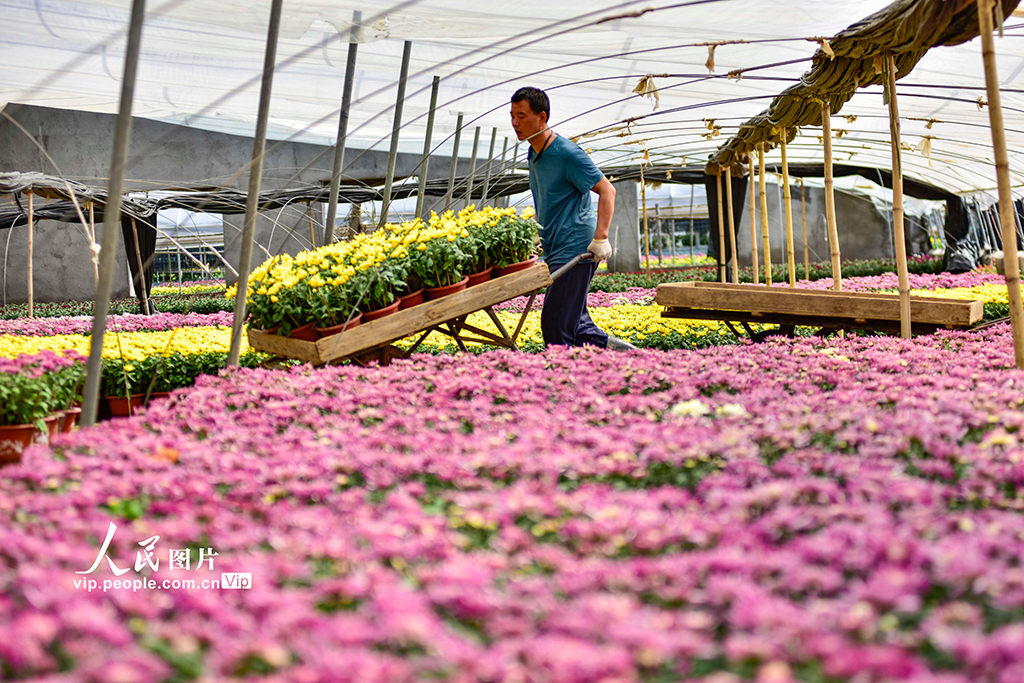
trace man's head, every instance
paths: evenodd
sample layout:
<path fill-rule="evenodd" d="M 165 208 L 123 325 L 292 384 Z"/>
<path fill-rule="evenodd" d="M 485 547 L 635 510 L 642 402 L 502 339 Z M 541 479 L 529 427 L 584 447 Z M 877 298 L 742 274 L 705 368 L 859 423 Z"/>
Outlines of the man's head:
<path fill-rule="evenodd" d="M 546 128 L 550 113 L 550 102 L 545 92 L 537 88 L 531 87 L 523 87 L 516 91 L 511 98 L 511 112 L 512 126 L 520 141 L 530 138 Z"/>

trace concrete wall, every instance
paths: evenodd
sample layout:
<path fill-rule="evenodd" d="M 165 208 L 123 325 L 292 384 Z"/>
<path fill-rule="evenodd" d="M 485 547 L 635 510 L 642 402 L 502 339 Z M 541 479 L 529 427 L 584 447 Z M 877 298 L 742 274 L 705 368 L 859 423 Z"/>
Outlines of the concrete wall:
<path fill-rule="evenodd" d="M 92 301 L 95 289 L 93 265 L 90 256 L 90 243 L 81 226 L 46 220 L 37 222 L 33 231 L 34 301 L 38 303 L 59 302 L 69 300 Z M 27 226 L 21 226 L 12 230 L 0 230 L 0 245 L 3 249 L 3 304 L 27 302 Z M 123 241 L 119 238 L 111 297 L 115 299 L 129 296 L 129 276 Z M 96 240 L 101 243 L 104 225 L 96 225 Z"/>
<path fill-rule="evenodd" d="M 244 171 L 252 156 L 252 138 L 211 132 L 135 118 L 125 187 L 127 192 L 166 189 L 248 189 L 248 173 Z M 75 179 L 92 186 L 105 186 L 110 163 L 115 116 L 111 115 L 10 104 L 3 110 L 35 138 L 35 142 L 5 117 L 0 117 L 0 171 L 36 171 Z M 36 300 L 87 300 L 93 298 L 92 268 L 77 225 L 56 223 L 47 229 L 46 239 L 36 239 Z M 328 182 L 334 154 L 333 147 L 269 141 L 261 188 L 267 190 Z M 256 238 L 265 249 L 255 248 L 253 267 L 266 259 L 266 252 L 294 254 L 309 247 L 309 227 L 304 203 L 259 217 Z M 369 182 L 382 181 L 386 174 L 387 151 L 350 150 L 346 152 L 346 176 Z M 16 245 L 25 243 L 22 228 L 11 234 L 11 251 L 4 274 L 9 301 L 25 300 L 25 258 L 15 256 Z M 225 217 L 225 255 L 233 267 L 238 269 L 238 242 L 243 214 Z M 399 154 L 396 163 L 396 177 L 411 174 L 420 162 L 417 154 Z M 448 178 L 450 159 L 432 158 L 428 168 L 428 178 Z M 323 215 L 314 204 L 316 234 L 323 235 Z M 64 275 L 39 266 L 52 260 L 62 263 Z M 470 159 L 461 159 L 456 170 L 460 174 L 469 173 Z M 341 205 L 337 214 L 343 219 L 350 207 Z M 116 276 L 115 289 L 128 276 Z M 6 243 L 7 231 L 0 229 L 0 238 Z M 123 256 L 117 266 L 127 272 Z"/>
<path fill-rule="evenodd" d="M 609 233 L 609 238 L 613 253 L 608 260 L 608 272 L 636 272 L 640 270 L 640 249 L 639 204 L 638 199 L 639 187 L 637 182 L 630 180 L 613 184 L 616 190 L 614 215 Z"/>
<path fill-rule="evenodd" d="M 887 218 L 878 212 L 870 200 L 837 190 L 835 195 L 840 254 L 843 259 L 894 258 L 894 252 L 891 231 Z M 830 249 L 827 236 L 824 189 L 807 187 L 804 191 L 806 199 L 808 256 L 811 263 L 830 261 Z M 786 246 L 784 200 L 781 187 L 769 183 L 766 187 L 772 264 L 786 263 Z M 742 268 L 751 264 L 750 197 L 747 197 L 742 215 L 737 217 L 737 234 L 738 256 Z M 791 187 L 795 258 L 798 276 L 802 276 L 801 265 L 804 261 L 800 189 L 798 185 Z M 764 265 L 761 229 L 760 198 L 755 196 L 755 209 L 757 213 L 757 243 L 760 265 Z"/>

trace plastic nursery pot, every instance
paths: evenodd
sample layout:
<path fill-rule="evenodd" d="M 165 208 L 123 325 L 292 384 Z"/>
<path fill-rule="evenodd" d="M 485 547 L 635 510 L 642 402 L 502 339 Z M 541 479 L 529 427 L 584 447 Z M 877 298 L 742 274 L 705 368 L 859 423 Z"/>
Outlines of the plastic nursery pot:
<path fill-rule="evenodd" d="M 356 313 L 356 315 L 349 320 L 340 324 L 323 328 L 319 327 L 315 328 L 321 338 L 335 335 L 349 329 L 351 329 L 360 325 L 362 318 L 362 313 Z"/>
<path fill-rule="evenodd" d="M 420 289 L 400 297 L 399 298 L 399 310 L 405 310 L 414 306 L 424 303 L 425 299 L 424 290 Z"/>
<path fill-rule="evenodd" d="M 315 341 L 320 337 L 314 328 L 313 323 L 309 323 L 300 327 L 293 329 L 288 336 L 293 339 L 308 341 Z"/>
<path fill-rule="evenodd" d="M 490 280 L 494 269 L 493 267 L 489 267 L 489 268 L 474 274 L 468 276 L 467 287 L 471 287 Z"/>
<path fill-rule="evenodd" d="M 441 298 L 457 292 L 465 290 L 469 279 L 468 277 L 464 277 L 462 280 L 451 285 L 433 288 L 426 288 L 425 291 L 428 299 L 433 300 Z"/>
<path fill-rule="evenodd" d="M 494 276 L 498 277 L 502 276 L 526 269 L 533 265 L 537 260 L 536 255 L 525 261 L 514 263 L 502 268 L 494 268 Z"/>
<path fill-rule="evenodd" d="M 0 426 L 0 466 L 19 463 L 24 449 L 33 443 L 36 439 L 37 430 L 34 424 L 26 424 L 8 425 Z"/>
<path fill-rule="evenodd" d="M 387 307 L 368 312 L 364 312 L 362 315 L 362 322 L 369 322 L 393 314 L 399 310 L 400 300 L 396 300 Z"/>

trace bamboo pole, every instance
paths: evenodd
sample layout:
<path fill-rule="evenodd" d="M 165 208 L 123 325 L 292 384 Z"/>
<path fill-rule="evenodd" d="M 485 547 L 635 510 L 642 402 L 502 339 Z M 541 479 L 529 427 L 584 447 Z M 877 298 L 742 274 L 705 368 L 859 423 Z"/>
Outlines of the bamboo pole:
<path fill-rule="evenodd" d="M 800 183 L 801 203 L 803 231 L 803 251 L 805 270 L 805 279 L 809 280 L 809 253 L 807 229 L 807 221 L 806 204 L 804 186 L 804 178 L 799 178 Z"/>
<path fill-rule="evenodd" d="M 118 115 L 116 121 L 105 207 L 105 227 L 102 245 L 99 254 L 100 263 L 96 266 L 97 280 L 94 298 L 92 329 L 83 398 L 81 424 L 86 427 L 94 425 L 96 420 L 101 380 L 102 353 L 106 323 L 115 266 L 116 249 L 120 224 L 122 190 L 130 142 L 134 93 L 145 13 L 145 0 L 133 0 L 121 84 Z"/>
<path fill-rule="evenodd" d="M 98 266 L 96 246 L 95 215 L 93 202 L 89 202 L 88 206 L 90 241 L 90 257 L 93 265 L 94 275 L 94 288 L 98 286 L 99 277 L 98 272 Z"/>
<path fill-rule="evenodd" d="M 731 167 L 726 166 L 726 196 L 727 212 L 731 250 L 732 274 L 732 282 L 737 285 L 739 281 L 738 268 L 737 237 L 736 230 L 733 203 L 732 182 Z"/>
<path fill-rule="evenodd" d="M 433 76 L 432 85 L 424 142 L 424 148 L 419 173 L 416 212 L 416 217 L 421 217 L 425 203 L 425 190 L 431 146 L 432 134 L 434 124 L 439 88 L 440 76 Z"/>
<path fill-rule="evenodd" d="M 143 261 L 141 255 L 138 232 L 135 218 L 131 217 L 131 225 L 134 241 L 136 260 L 137 258 L 139 288 L 140 297 L 145 311 L 147 315 L 151 313 L 149 305 L 145 276 L 145 270 Z"/>
<path fill-rule="evenodd" d="M 754 160 L 752 155 L 748 156 L 749 164 L 749 181 L 750 187 L 749 192 L 750 220 L 752 259 L 753 283 L 758 285 L 760 281 L 759 271 L 760 267 L 759 260 L 757 242 L 757 222 L 756 218 L 757 190 L 755 183 L 755 175 Z"/>
<path fill-rule="evenodd" d="M 246 308 L 246 301 L 257 219 L 259 214 L 259 196 L 265 151 L 265 147 L 274 72 L 283 0 L 273 0 L 268 27 L 268 36 L 266 42 L 257 119 L 256 134 L 253 141 L 252 159 L 249 170 L 248 192 L 241 244 L 230 349 L 226 364 L 233 367 L 239 364 Z"/>
<path fill-rule="evenodd" d="M 988 107 L 996 167 L 1004 259 L 1004 270 L 1007 287 L 1016 365 L 1019 369 L 1024 369 L 1024 309 L 1020 286 L 1020 273 L 1017 248 L 1013 201 L 1010 185 L 1009 167 L 993 36 L 992 0 L 978 0 L 979 22 L 988 99 Z"/>
<path fill-rule="evenodd" d="M 646 201 L 646 184 L 644 178 L 644 167 L 641 162 L 640 171 L 642 216 L 645 246 L 645 266 L 647 277 L 650 278 L 650 245 L 648 219 Z"/>
<path fill-rule="evenodd" d="M 397 159 L 399 139 L 412 47 L 412 41 L 404 41 L 403 51 L 394 114 L 388 161 L 379 222 L 378 227 L 383 227 L 387 222 L 391 202 L 393 183 Z"/>
<path fill-rule="evenodd" d="M 34 194 L 28 191 L 27 253 L 27 287 L 28 309 L 28 318 L 34 318 L 34 270 L 33 266 L 34 256 Z"/>
<path fill-rule="evenodd" d="M 662 220 L 660 214 L 660 208 L 657 203 L 655 206 L 655 219 L 657 227 L 657 247 L 659 263 L 660 268 L 663 264 L 663 237 Z"/>
<path fill-rule="evenodd" d="M 897 97 L 895 89 L 896 71 L 894 55 L 891 51 L 886 54 L 886 92 L 889 110 L 892 154 L 893 227 L 899 287 L 900 305 L 901 335 L 903 339 L 911 339 L 911 322 L 910 291 L 904 227 L 903 186 L 900 141 L 900 126 Z"/>
<path fill-rule="evenodd" d="M 716 175 L 716 190 L 718 209 L 718 230 L 719 238 L 718 247 L 716 254 L 718 258 L 719 268 L 719 278 L 722 283 L 726 283 L 726 262 L 727 262 L 725 250 L 725 224 L 723 198 L 722 178 L 720 170 Z"/>
<path fill-rule="evenodd" d="M 842 277 L 839 245 L 836 220 L 834 192 L 831 116 L 830 103 L 826 96 L 822 101 L 822 112 L 824 148 L 824 174 L 826 213 L 828 234 L 830 243 L 831 259 L 833 274 L 833 290 L 842 292 Z"/>
<path fill-rule="evenodd" d="M 334 238 L 334 228 L 336 223 L 338 199 L 345 152 L 348 122 L 350 110 L 358 47 L 358 33 L 362 15 L 361 11 L 356 10 L 353 14 L 352 27 L 350 31 L 348 53 L 343 88 L 341 108 L 339 114 L 338 132 L 333 163 L 327 216 L 324 235 L 324 244 L 331 244 Z"/>
<path fill-rule="evenodd" d="M 787 130 L 783 128 L 781 138 L 781 153 L 783 180 L 783 191 L 785 211 L 787 255 L 789 286 L 795 288 L 796 274 L 791 196 L 790 191 L 790 183 L 787 154 Z"/>
<path fill-rule="evenodd" d="M 690 238 L 689 253 L 690 265 L 693 265 L 694 255 L 693 251 L 694 249 L 695 236 L 693 215 L 694 211 L 694 195 L 695 189 L 693 184 L 691 184 L 691 194 L 689 218 Z"/>
<path fill-rule="evenodd" d="M 315 249 L 317 246 L 315 239 L 314 224 L 311 207 L 311 201 L 307 201 L 307 212 L 306 212 L 308 220 L 310 235 L 311 249 Z"/>
<path fill-rule="evenodd" d="M 772 276 L 771 251 L 767 203 L 765 169 L 764 148 L 763 143 L 758 143 L 757 147 L 759 168 L 759 182 L 761 217 L 761 224 L 764 255 L 765 281 L 766 286 L 773 285 Z"/>

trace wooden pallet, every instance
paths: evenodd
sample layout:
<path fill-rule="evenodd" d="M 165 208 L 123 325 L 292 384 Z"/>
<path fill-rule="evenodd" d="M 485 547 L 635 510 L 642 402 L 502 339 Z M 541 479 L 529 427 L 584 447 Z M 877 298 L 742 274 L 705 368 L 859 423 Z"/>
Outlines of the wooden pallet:
<path fill-rule="evenodd" d="M 513 334 L 507 331 L 493 309 L 494 305 L 516 297 L 536 292 L 552 283 L 547 266 L 541 263 L 521 271 L 500 277 L 434 301 L 430 301 L 314 342 L 298 340 L 250 329 L 248 333 L 249 344 L 253 349 L 279 357 L 299 360 L 318 365 L 351 360 L 364 365 L 372 361 L 387 364 L 392 358 L 408 356 L 435 330 L 452 337 L 461 350 L 465 350 L 465 342 L 478 342 L 515 349 L 515 342 L 533 302 L 531 297 Z M 484 330 L 465 322 L 469 315 L 480 310 L 487 312 L 500 334 Z M 414 346 L 406 350 L 393 346 L 392 342 L 422 332 Z"/>
<path fill-rule="evenodd" d="M 790 334 L 796 326 L 819 327 L 819 333 L 829 333 L 842 329 L 858 329 L 895 334 L 900 333 L 900 302 L 898 294 L 862 292 L 842 292 L 704 282 L 662 284 L 657 287 L 656 302 L 666 307 L 661 316 L 689 319 L 717 320 L 742 323 L 752 337 L 758 338 L 768 334 Z M 914 333 L 930 333 L 941 328 L 952 329 L 969 327 L 984 319 L 983 301 L 922 297 L 911 297 L 911 328 Z M 781 329 L 754 334 L 748 323 L 778 324 Z"/>

